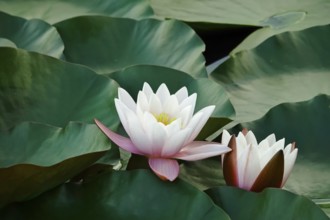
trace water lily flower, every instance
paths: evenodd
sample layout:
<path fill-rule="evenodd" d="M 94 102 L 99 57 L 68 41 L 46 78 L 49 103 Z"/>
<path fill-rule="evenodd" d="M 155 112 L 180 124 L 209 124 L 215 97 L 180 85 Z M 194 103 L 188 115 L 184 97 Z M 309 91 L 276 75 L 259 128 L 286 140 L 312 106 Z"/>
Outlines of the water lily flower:
<path fill-rule="evenodd" d="M 258 144 L 255 136 L 252 131 L 243 130 L 243 132 L 240 132 L 237 137 L 230 135 L 225 129 L 222 134 L 222 143 L 228 145 L 232 150 L 232 151 L 222 156 L 222 164 L 224 177 L 227 185 L 235 186 L 241 188 L 251 191 L 259 192 L 268 187 L 274 187 L 281 188 L 287 180 L 289 175 L 291 172 L 296 159 L 298 150 L 295 146 L 295 143 L 289 144 L 284 148 L 285 140 L 283 139 L 276 141 L 275 135 L 272 134 Z"/>
<path fill-rule="evenodd" d="M 115 105 L 122 124 L 129 138 L 120 135 L 112 131 L 96 119 L 95 121 L 99 128 L 115 143 L 123 149 L 132 153 L 148 157 L 148 162 L 150 167 L 160 178 L 172 181 L 179 175 L 179 165 L 176 159 L 191 161 L 198 160 L 228 152 L 231 149 L 226 146 L 218 143 L 194 140 L 201 130 L 214 110 L 215 106 L 207 106 L 193 115 L 197 96 L 196 93 L 189 96 L 186 86 L 182 88 L 175 93 L 171 95 L 166 85 L 162 83 L 155 94 L 148 83 L 144 83 L 142 91 L 138 92 L 137 102 L 123 89 L 119 87 L 118 94 L 118 98 L 115 99 Z"/>

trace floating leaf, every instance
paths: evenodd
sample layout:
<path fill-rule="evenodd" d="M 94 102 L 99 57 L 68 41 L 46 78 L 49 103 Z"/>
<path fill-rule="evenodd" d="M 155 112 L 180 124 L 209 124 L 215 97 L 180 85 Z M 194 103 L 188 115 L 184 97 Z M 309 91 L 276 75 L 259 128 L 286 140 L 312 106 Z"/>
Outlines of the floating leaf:
<path fill-rule="evenodd" d="M 233 25 L 250 26 L 264 27 L 253 33 L 248 37 L 235 49 L 233 53 L 256 47 L 265 40 L 274 35 L 288 31 L 292 31 L 303 30 L 311 27 L 328 24 L 330 23 L 330 18 L 329 14 L 330 8 L 330 2 L 327 0 L 313 0 L 315 1 L 305 0 L 298 1 L 292 0 L 283 1 L 261 0 L 240 0 L 236 1 L 224 0 L 209 0 L 205 1 L 193 0 L 183 0 L 179 1 L 173 0 L 168 1 L 156 0 L 151 0 L 151 4 L 154 9 L 156 14 L 160 16 L 191 22 L 199 22 L 199 26 L 209 26 L 210 23 L 215 24 L 221 24 L 223 29 L 227 27 L 233 28 Z"/>
<path fill-rule="evenodd" d="M 17 47 L 14 42 L 11 41 L 5 38 L 0 38 L 0 47 L 10 47 L 17 48 Z"/>
<path fill-rule="evenodd" d="M 211 77 L 226 88 L 236 111 L 236 122 L 245 122 L 257 119 L 261 117 L 271 108 L 281 103 L 290 102 L 304 101 L 309 99 L 320 93 L 326 94 L 330 94 L 330 64 L 328 58 L 328 53 L 330 49 L 330 41 L 328 40 L 330 33 L 330 25 L 307 29 L 303 31 L 297 32 L 284 33 L 273 37 L 269 39 L 255 49 L 241 52 L 230 58 L 217 68 L 211 75 Z"/>
<path fill-rule="evenodd" d="M 70 19 L 62 22 L 56 25 L 66 46 L 65 53 L 66 59 L 71 62 L 78 63 L 89 66 L 100 74 L 105 74 L 120 70 L 126 67 L 138 64 L 145 64 L 165 66 L 183 71 L 195 76 L 206 76 L 205 61 L 202 53 L 205 48 L 204 44 L 191 28 L 184 23 L 172 20 L 160 21 L 152 19 L 147 19 L 139 21 L 121 18 L 114 18 L 98 16 L 86 16 Z"/>
<path fill-rule="evenodd" d="M 314 219 L 321 220 L 325 220 L 329 219 L 321 209 L 316 206 L 313 202 L 302 196 L 299 196 L 284 190 L 272 188 L 268 188 L 260 193 L 249 192 L 238 188 L 233 187 L 223 186 L 224 187 L 213 188 L 206 191 L 217 205 L 223 209 L 228 213 L 232 220 L 244 220 L 248 219 L 259 220 L 279 220 L 277 219 L 290 220 L 294 219 L 307 220 Z"/>
<path fill-rule="evenodd" d="M 105 136 L 99 130 L 95 125 L 89 125 L 77 123 L 70 123 L 64 128 L 53 127 L 36 123 L 30 123 L 26 122 L 17 126 L 9 131 L 0 133 L 0 207 L 1 207 L 11 202 L 20 201 L 32 198 L 43 192 L 52 188 L 61 183 L 66 181 L 89 166 L 101 157 L 110 148 L 110 144 Z"/>
<path fill-rule="evenodd" d="M 1 38 L 5 38 L 11 41 L 15 46 L 10 46 L 21 48 L 29 51 L 33 51 L 59 58 L 63 55 L 64 45 L 60 36 L 55 28 L 47 23 L 41 20 L 36 19 L 30 20 L 26 20 L 22 18 L 14 16 L 9 15 L 0 11 L 0 25 L 1 29 L 0 36 Z"/>
<path fill-rule="evenodd" d="M 153 11 L 146 0 L 119 0 L 121 1 L 113 0 L 96 0 L 92 1 L 86 0 L 41 0 L 43 1 L 35 0 L 0 0 L 0 8 L 2 11 L 29 19 L 34 18 L 42 19 L 52 24 L 74 17 L 85 15 L 105 15 L 115 17 L 123 17 L 139 19 L 153 17 Z"/>
<path fill-rule="evenodd" d="M 16 125 L 23 121 L 34 121 L 53 125 L 61 127 L 65 126 L 69 121 L 80 121 L 89 123 L 93 123 L 93 119 L 97 118 L 113 128 L 118 127 L 119 121 L 114 105 L 114 99 L 117 95 L 118 86 L 114 81 L 108 78 L 97 74 L 85 67 L 72 64 L 48 57 L 43 55 L 12 48 L 0 48 L 0 130 L 5 130 Z"/>
<path fill-rule="evenodd" d="M 215 219 L 230 219 L 221 209 L 214 205 L 208 196 L 183 181 L 178 180 L 173 183 L 162 181 L 149 171 L 141 170 L 125 171 L 110 173 L 105 173 L 94 178 L 85 180 L 81 184 L 67 183 L 32 200 L 22 203 L 13 205 L 0 213 L 1 220 L 16 218 L 39 220 L 47 216 L 47 219 L 75 219 L 79 218 L 88 219 L 147 219 L 206 219 L 210 220 Z"/>

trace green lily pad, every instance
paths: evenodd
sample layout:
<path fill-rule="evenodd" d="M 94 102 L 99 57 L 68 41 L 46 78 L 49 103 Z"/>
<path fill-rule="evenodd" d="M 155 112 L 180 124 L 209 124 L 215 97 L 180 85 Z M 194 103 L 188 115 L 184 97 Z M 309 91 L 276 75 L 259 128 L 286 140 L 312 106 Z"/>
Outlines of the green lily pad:
<path fill-rule="evenodd" d="M 0 207 L 15 201 L 20 201 L 32 198 L 47 190 L 48 190 L 66 181 L 92 164 L 96 161 L 110 149 L 110 144 L 106 137 L 100 132 L 96 125 L 90 125 L 78 123 L 69 123 L 65 128 L 61 128 L 35 123 L 31 123 L 25 122 L 8 131 L 0 133 Z"/>
<path fill-rule="evenodd" d="M 303 102 L 282 104 L 273 108 L 261 119 L 240 125 L 252 130 L 260 141 L 262 139 L 273 132 L 279 138 L 285 138 L 286 143 L 295 142 L 298 149 L 298 156 L 293 171 L 284 187 L 298 194 L 306 196 L 312 199 L 320 200 L 320 203 L 324 205 L 326 204 L 330 205 L 330 165 L 329 161 L 330 147 L 329 149 L 330 138 L 328 134 L 330 127 L 329 123 L 330 119 L 330 96 L 324 95 L 320 95 L 310 100 Z"/>
<path fill-rule="evenodd" d="M 313 202 L 302 196 L 297 195 L 281 189 L 269 188 L 259 193 L 250 192 L 234 187 L 224 187 L 213 188 L 206 191 L 216 204 L 228 213 L 232 220 L 244 220 L 248 219 L 259 220 L 279 220 L 277 219 L 290 220 L 294 219 L 307 220 L 313 219 L 322 220 L 327 220 L 329 219 L 322 210 L 313 203 Z"/>
<path fill-rule="evenodd" d="M 59 127 L 63 127 L 70 121 L 80 121 L 88 123 L 94 123 L 92 119 L 97 118 L 112 128 L 116 128 L 120 122 L 116 112 L 114 104 L 114 99 L 117 95 L 118 84 L 105 76 L 98 75 L 89 69 L 82 66 L 71 64 L 43 55 L 12 48 L 0 48 L 0 130 L 5 130 L 18 124 L 23 121 L 34 121 L 54 125 Z"/>
<path fill-rule="evenodd" d="M 0 11 L 0 24 L 1 28 L 0 37 L 10 40 L 15 46 L 13 47 L 21 48 L 29 51 L 33 51 L 59 58 L 63 55 L 64 45 L 62 40 L 56 29 L 52 26 L 45 22 L 41 20 L 36 19 L 28 20 L 18 17 L 9 15 Z M 4 46 L 0 42 L 0 46 Z"/>
<path fill-rule="evenodd" d="M 10 47 L 17 48 L 16 44 L 13 42 L 5 38 L 0 38 L 0 47 Z"/>
<path fill-rule="evenodd" d="M 330 64 L 328 60 L 328 52 L 330 49 L 330 41 L 328 40 L 330 33 L 330 25 L 311 28 L 303 31 L 279 34 L 269 39 L 254 49 L 241 52 L 232 57 L 227 60 L 211 73 L 211 77 L 216 81 L 225 87 L 228 93 L 236 111 L 236 117 L 235 122 L 245 122 L 255 120 L 263 116 L 269 110 L 276 105 L 287 102 L 295 102 L 308 100 L 318 94 L 330 94 Z"/>
<path fill-rule="evenodd" d="M 149 171 L 143 170 L 137 170 L 133 171 L 125 171 L 109 173 L 105 173 L 94 178 L 85 180 L 81 184 L 67 183 L 32 200 L 22 203 L 13 205 L 0 213 L 1 219 L 10 219 L 19 217 L 25 219 L 43 219 L 46 215 L 48 220 L 55 219 L 142 219 L 183 219 L 206 219 L 210 220 L 215 219 L 220 219 L 229 220 L 227 214 L 217 207 L 213 203 L 207 195 L 186 183 L 182 181 L 178 180 L 173 183 L 169 182 L 165 182 L 161 180 Z"/>
<path fill-rule="evenodd" d="M 205 60 L 202 54 L 205 48 L 204 44 L 191 28 L 185 24 L 181 22 L 173 20 L 160 21 L 152 19 L 147 19 L 139 21 L 121 18 L 114 18 L 98 16 L 85 16 L 66 20 L 56 25 L 66 47 L 65 52 L 66 60 L 76 63 L 79 63 L 90 67 L 100 74 L 105 74 L 120 70 L 126 67 L 139 64 L 145 64 L 165 66 L 183 71 L 195 76 L 206 76 Z"/>
<path fill-rule="evenodd" d="M 146 18 L 154 16 L 152 9 L 146 0 L 123 0 L 119 1 L 113 0 L 96 0 L 92 1 L 86 0 L 0 0 L 0 9 L 5 12 L 28 19 L 37 18 L 44 20 L 52 24 L 74 17 L 85 15 L 105 15 L 115 17 L 124 17 L 138 19 Z"/>
<path fill-rule="evenodd" d="M 205 190 L 213 187 L 226 185 L 223 175 L 221 164 L 221 156 L 209 158 L 203 160 L 190 162 L 185 160 L 180 166 L 180 178 L 191 184 L 201 190 Z"/>
<path fill-rule="evenodd" d="M 231 29 L 233 25 L 250 26 L 263 27 L 253 33 L 242 42 L 232 53 L 234 53 L 248 49 L 254 48 L 265 40 L 274 35 L 288 31 L 297 31 L 316 26 L 330 24 L 330 18 L 329 14 L 330 8 L 330 2 L 326 0 L 317 0 L 313 1 L 307 0 L 298 1 L 292 0 L 285 1 L 257 0 L 240 0 L 236 1 L 222 0 L 210 0 L 206 1 L 192 0 L 184 0 L 178 1 L 172 0 L 168 1 L 156 0 L 151 0 L 151 4 L 157 15 L 168 18 L 172 18 L 189 22 L 198 22 L 200 26 L 208 26 L 211 24 L 219 24 L 220 28 L 227 29 L 226 24 Z"/>
<path fill-rule="evenodd" d="M 133 98 L 137 98 L 138 91 L 142 89 L 144 82 L 148 82 L 154 91 L 163 83 L 165 83 L 169 89 L 171 93 L 174 93 L 182 87 L 187 87 L 189 94 L 197 93 L 196 109 L 195 112 L 209 105 L 217 105 L 210 119 L 202 130 L 197 139 L 204 139 L 216 131 L 230 122 L 232 117 L 234 117 L 235 113 L 232 105 L 229 100 L 226 92 L 221 85 L 219 85 L 211 80 L 204 78 L 195 79 L 191 76 L 183 72 L 165 67 L 144 65 L 139 65 L 126 68 L 127 69 L 110 74 L 109 76 L 118 82 L 120 86 L 129 92 Z"/>

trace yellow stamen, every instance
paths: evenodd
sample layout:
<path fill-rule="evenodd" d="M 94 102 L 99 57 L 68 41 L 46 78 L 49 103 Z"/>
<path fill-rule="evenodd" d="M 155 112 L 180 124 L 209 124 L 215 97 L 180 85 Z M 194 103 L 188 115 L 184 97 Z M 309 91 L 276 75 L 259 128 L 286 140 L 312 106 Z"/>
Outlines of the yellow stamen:
<path fill-rule="evenodd" d="M 169 124 L 175 120 L 175 118 L 171 118 L 168 114 L 164 113 L 162 113 L 160 114 L 155 116 L 156 120 L 159 122 L 164 123 L 162 124 L 167 125 Z"/>

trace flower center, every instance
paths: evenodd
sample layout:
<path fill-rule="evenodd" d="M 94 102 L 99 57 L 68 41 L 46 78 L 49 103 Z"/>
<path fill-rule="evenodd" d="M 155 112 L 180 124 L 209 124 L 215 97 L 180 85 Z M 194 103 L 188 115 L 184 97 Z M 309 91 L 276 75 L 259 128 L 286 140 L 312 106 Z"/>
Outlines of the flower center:
<path fill-rule="evenodd" d="M 175 120 L 175 118 L 171 118 L 168 114 L 164 113 L 162 113 L 160 114 L 155 116 L 156 120 L 159 122 L 164 123 L 162 124 L 167 125 L 169 124 Z"/>

